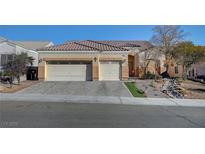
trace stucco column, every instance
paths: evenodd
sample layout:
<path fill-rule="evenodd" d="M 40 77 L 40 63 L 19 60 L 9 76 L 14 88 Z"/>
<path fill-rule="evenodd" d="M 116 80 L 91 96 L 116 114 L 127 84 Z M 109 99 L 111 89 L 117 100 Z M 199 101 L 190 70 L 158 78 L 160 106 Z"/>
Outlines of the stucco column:
<path fill-rule="evenodd" d="M 46 76 L 46 62 L 45 61 L 41 61 L 43 62 L 39 63 L 38 70 L 38 76 L 39 80 L 45 80 Z"/>
<path fill-rule="evenodd" d="M 97 56 L 93 59 L 92 64 L 92 77 L 93 81 L 99 80 L 99 59 Z"/>
<path fill-rule="evenodd" d="M 122 62 L 122 80 L 128 80 L 129 76 L 129 72 L 128 59 L 128 55 Z"/>
<path fill-rule="evenodd" d="M 134 67 L 135 73 L 135 77 L 139 77 L 139 58 L 138 54 L 135 54 L 134 57 Z"/>

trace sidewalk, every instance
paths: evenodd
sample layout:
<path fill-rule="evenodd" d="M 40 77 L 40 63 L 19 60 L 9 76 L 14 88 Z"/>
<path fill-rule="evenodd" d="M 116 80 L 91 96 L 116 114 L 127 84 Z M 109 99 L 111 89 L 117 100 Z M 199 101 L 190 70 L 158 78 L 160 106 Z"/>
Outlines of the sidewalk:
<path fill-rule="evenodd" d="M 60 102 L 73 103 L 82 103 L 111 104 L 116 104 L 135 105 L 149 105 L 168 106 L 178 106 L 197 107 L 205 107 L 205 100 L 199 99 L 181 99 L 161 98 L 144 98 L 124 97 L 117 97 L 97 96 L 77 96 L 71 95 L 73 96 L 63 95 L 52 95 L 32 94 L 4 94 L 0 93 L 0 101 L 21 102 L 57 102 L 62 103 Z"/>

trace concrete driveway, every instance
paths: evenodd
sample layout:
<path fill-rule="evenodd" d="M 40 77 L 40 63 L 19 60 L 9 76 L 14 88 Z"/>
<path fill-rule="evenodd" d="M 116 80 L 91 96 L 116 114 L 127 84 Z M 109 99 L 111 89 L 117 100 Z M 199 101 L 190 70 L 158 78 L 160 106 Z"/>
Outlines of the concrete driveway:
<path fill-rule="evenodd" d="M 125 86 L 123 82 L 119 81 L 94 81 L 90 82 L 80 81 L 64 81 L 60 82 L 42 82 L 37 84 L 16 93 L 25 94 L 25 93 L 32 94 L 44 94 L 63 95 L 73 95 L 92 96 L 114 96 L 131 97 L 131 96 L 128 90 Z"/>

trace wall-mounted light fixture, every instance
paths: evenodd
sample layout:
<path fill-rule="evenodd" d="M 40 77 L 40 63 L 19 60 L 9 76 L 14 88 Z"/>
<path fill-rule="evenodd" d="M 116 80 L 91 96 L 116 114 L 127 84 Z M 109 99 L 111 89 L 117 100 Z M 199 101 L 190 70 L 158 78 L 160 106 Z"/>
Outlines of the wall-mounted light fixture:
<path fill-rule="evenodd" d="M 94 61 L 96 62 L 97 61 L 97 57 L 94 57 Z"/>

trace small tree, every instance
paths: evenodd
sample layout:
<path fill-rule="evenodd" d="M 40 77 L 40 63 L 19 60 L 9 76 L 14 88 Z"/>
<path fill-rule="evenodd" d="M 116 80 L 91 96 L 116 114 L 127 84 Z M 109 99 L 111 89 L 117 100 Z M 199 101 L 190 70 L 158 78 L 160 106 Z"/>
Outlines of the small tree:
<path fill-rule="evenodd" d="M 195 45 L 191 42 L 183 42 L 179 44 L 174 48 L 174 57 L 177 61 L 177 63 L 181 64 L 183 67 L 183 79 L 186 79 L 187 75 L 187 71 L 190 66 L 195 63 L 205 60 L 205 47 L 199 46 L 193 46 Z"/>
<path fill-rule="evenodd" d="M 159 47 L 161 51 L 165 56 L 166 61 L 165 59 L 166 72 L 168 72 L 169 66 L 169 64 L 173 57 L 174 52 L 174 48 L 179 42 L 183 41 L 186 34 L 184 32 L 180 27 L 181 26 L 168 25 L 164 25 L 166 26 L 155 26 L 153 30 L 154 33 L 151 39 L 151 42 L 155 45 Z"/>
<path fill-rule="evenodd" d="M 5 75 L 10 77 L 11 79 L 12 77 L 12 82 L 14 78 L 16 78 L 18 82 L 19 85 L 20 83 L 20 76 L 26 74 L 27 68 L 27 67 L 29 64 L 32 65 L 33 59 L 32 57 L 28 57 L 28 54 L 26 53 L 20 53 L 22 54 L 15 55 L 13 56 L 13 60 L 8 62 L 4 67 L 3 65 L 4 73 Z"/>

